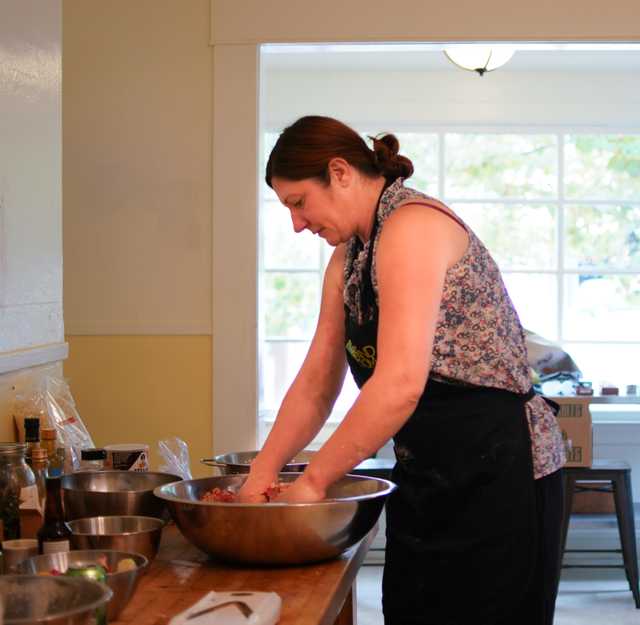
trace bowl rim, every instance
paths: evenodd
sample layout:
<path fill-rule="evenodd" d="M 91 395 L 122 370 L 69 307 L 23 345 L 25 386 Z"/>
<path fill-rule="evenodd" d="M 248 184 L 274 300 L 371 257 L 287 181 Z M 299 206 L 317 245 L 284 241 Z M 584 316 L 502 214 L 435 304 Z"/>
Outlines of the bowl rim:
<path fill-rule="evenodd" d="M 182 477 L 178 475 L 170 473 L 151 471 L 140 471 L 106 470 L 100 471 L 78 471 L 62 475 L 61 483 L 62 490 L 67 492 L 88 493 L 95 493 L 101 495 L 113 495 L 123 493 L 145 493 L 149 492 L 158 487 L 135 489 L 124 489 L 101 491 L 97 491 L 84 488 L 70 487 L 65 485 L 65 478 L 72 478 L 77 475 L 84 475 L 89 474 L 93 475 L 128 474 L 159 475 L 163 475 L 172 478 L 174 478 L 171 483 L 178 481 L 182 481 Z"/>
<path fill-rule="evenodd" d="M 103 605 L 107 605 L 112 599 L 114 594 L 111 588 L 104 584 L 85 578 L 76 578 L 64 576 L 48 576 L 25 574 L 11 575 L 2 575 L 0 579 L 8 582 L 17 581 L 21 581 L 27 578 L 34 578 L 42 580 L 54 579 L 64 584 L 69 584 L 78 586 L 87 584 L 88 583 L 99 587 L 101 591 L 101 597 L 81 608 L 68 609 L 68 610 L 36 619 L 44 623 L 73 616 L 88 611 L 93 611 Z M 24 617 L 10 620 L 11 625 L 19 625 L 23 624 L 28 625 L 33 622 L 34 617 Z M 6 615 L 4 623 L 9 621 Z"/>
<path fill-rule="evenodd" d="M 251 461 L 247 462 L 231 462 L 228 458 L 235 455 L 243 455 L 252 456 L 253 460 L 260 452 L 260 450 L 249 450 L 247 451 L 233 451 L 215 455 L 210 458 L 201 458 L 199 463 L 212 467 L 216 467 L 221 465 L 233 468 L 244 468 L 249 469 L 251 465 Z M 308 466 L 311 459 L 318 452 L 315 450 L 307 449 L 303 449 L 296 454 L 290 461 L 285 463 L 284 467 L 296 467 L 298 468 Z M 297 458 L 306 454 L 310 460 L 301 460 L 296 461 Z"/>
<path fill-rule="evenodd" d="M 169 502 L 207 507 L 256 508 L 303 508 L 341 504 L 345 504 L 376 499 L 382 496 L 388 497 L 398 486 L 389 480 L 382 478 L 347 473 L 343 476 L 365 481 L 372 480 L 385 484 L 385 489 L 372 493 L 340 498 L 329 498 L 316 502 L 298 503 L 276 502 L 252 503 L 220 502 L 213 502 L 187 499 L 173 496 L 163 491 L 182 481 L 186 483 L 211 480 L 211 477 L 199 478 L 188 480 L 181 480 L 156 487 L 153 492 L 156 497 Z M 223 478 L 238 477 L 246 477 L 241 474 L 234 475 L 214 476 Z M 282 472 L 278 475 L 287 475 L 300 477 L 301 473 L 286 473 Z"/>
<path fill-rule="evenodd" d="M 85 517 L 69 520 L 65 522 L 68 527 L 71 531 L 73 535 L 81 536 L 113 537 L 118 536 L 134 536 L 140 534 L 148 533 L 163 529 L 167 524 L 166 520 L 156 517 L 140 515 L 98 515 L 100 516 Z M 98 519 L 117 519 L 150 519 L 158 522 L 157 527 L 132 531 L 127 531 L 108 533 L 85 532 L 75 531 L 74 524 L 89 520 Z"/>
<path fill-rule="evenodd" d="M 108 549 L 83 549 L 81 550 L 71 550 L 67 553 L 73 553 L 82 559 L 82 554 L 101 554 L 110 553 L 122 555 L 123 559 L 128 558 L 134 559 L 137 558 L 141 559 L 141 563 L 136 562 L 136 567 L 135 571 L 139 572 L 146 568 L 149 564 L 148 558 L 142 554 L 137 552 Z M 21 565 L 31 561 L 43 560 L 48 556 L 54 554 L 41 554 L 31 557 L 21 562 L 16 565 L 16 570 L 20 569 Z M 124 571 L 106 572 L 107 579 L 113 579 L 131 572 L 131 570 Z M 21 573 L 24 575 L 30 573 Z M 37 572 L 35 575 L 39 575 Z"/>

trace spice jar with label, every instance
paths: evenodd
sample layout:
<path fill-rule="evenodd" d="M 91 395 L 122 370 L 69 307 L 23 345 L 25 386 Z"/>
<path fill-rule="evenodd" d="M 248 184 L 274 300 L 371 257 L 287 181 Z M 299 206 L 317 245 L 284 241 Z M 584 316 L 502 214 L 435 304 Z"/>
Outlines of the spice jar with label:
<path fill-rule="evenodd" d="M 107 451 L 103 448 L 87 448 L 81 450 L 81 454 L 80 471 L 100 471 L 105 469 L 105 462 L 107 458 Z"/>
<path fill-rule="evenodd" d="M 37 512 L 38 504 L 38 493 L 34 473 L 25 461 L 25 456 L 27 445 L 22 443 L 0 443 L 0 516 L 3 526 L 5 540 L 16 539 L 27 537 L 22 527 L 24 521 L 28 521 L 33 512 Z"/>

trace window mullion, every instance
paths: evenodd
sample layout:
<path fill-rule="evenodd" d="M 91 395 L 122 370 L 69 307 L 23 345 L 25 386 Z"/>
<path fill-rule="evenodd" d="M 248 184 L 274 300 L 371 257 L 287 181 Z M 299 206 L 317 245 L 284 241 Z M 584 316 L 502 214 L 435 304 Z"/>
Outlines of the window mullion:
<path fill-rule="evenodd" d="M 564 325 L 563 325 L 565 301 L 565 295 L 564 291 L 565 279 L 564 271 L 565 265 L 565 203 L 564 186 L 565 170 L 564 166 L 565 162 L 565 135 L 559 132 L 558 137 L 558 184 L 557 193 L 558 197 L 556 226 L 557 264 L 557 330 L 558 340 L 562 342 L 564 335 Z"/>

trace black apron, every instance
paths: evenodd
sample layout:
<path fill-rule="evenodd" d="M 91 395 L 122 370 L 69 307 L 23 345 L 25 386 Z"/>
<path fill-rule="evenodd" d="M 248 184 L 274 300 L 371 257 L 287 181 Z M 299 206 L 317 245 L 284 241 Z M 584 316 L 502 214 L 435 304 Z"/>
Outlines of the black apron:
<path fill-rule="evenodd" d="M 416 409 L 394 437 L 395 465 L 391 479 L 399 486 L 386 503 L 387 537 L 383 586 L 383 608 L 386 625 L 486 625 L 528 623 L 525 596 L 530 585 L 535 563 L 537 545 L 534 485 L 530 438 L 524 405 L 534 394 L 521 395 L 493 388 L 451 384 L 429 379 Z M 371 281 L 371 265 L 377 221 L 374 225 L 362 290 L 362 311 L 373 311 L 373 318 L 359 326 L 345 305 L 345 335 L 347 359 L 357 385 L 361 387 L 373 375 L 377 345 L 378 311 Z"/>

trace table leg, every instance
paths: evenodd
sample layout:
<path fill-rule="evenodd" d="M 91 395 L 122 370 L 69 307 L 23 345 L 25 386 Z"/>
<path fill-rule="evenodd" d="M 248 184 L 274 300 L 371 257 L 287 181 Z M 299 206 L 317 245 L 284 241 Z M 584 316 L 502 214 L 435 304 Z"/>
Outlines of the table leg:
<path fill-rule="evenodd" d="M 346 598 L 342 608 L 333 625 L 357 625 L 357 611 L 356 588 L 355 580 Z"/>

